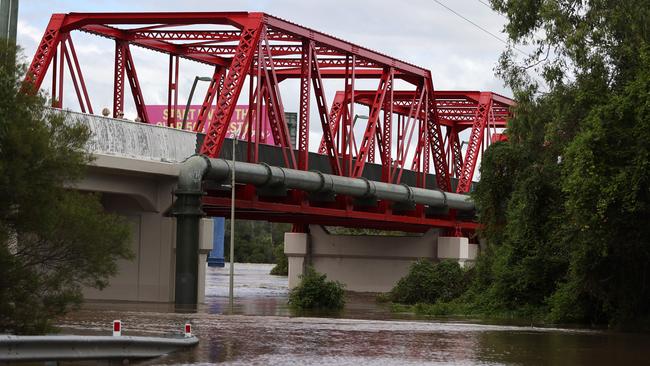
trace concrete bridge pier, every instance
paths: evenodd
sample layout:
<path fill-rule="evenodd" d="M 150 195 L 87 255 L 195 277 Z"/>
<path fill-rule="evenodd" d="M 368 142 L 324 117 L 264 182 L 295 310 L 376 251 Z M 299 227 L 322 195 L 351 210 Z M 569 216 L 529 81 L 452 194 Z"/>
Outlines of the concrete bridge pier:
<path fill-rule="evenodd" d="M 422 257 L 432 260 L 449 259 L 458 260 L 461 265 L 468 265 L 475 260 L 478 250 L 478 245 L 469 243 L 468 238 L 440 236 L 438 229 L 432 229 L 421 235 L 407 236 L 337 235 L 329 233 L 324 227 L 317 225 L 309 225 L 309 233 L 286 233 L 284 250 L 288 258 L 289 289 L 298 284 L 306 266 L 311 265 L 316 271 L 326 274 L 328 279 L 340 281 L 346 285 L 346 290 L 357 292 L 389 292 L 402 277 L 406 275 L 411 264 Z"/>

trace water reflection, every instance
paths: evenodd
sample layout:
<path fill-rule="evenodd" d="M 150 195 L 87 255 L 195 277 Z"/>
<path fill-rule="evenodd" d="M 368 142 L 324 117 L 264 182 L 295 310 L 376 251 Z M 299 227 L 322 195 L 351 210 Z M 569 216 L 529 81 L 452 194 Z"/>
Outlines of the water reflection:
<path fill-rule="evenodd" d="M 122 318 L 126 334 L 159 335 L 180 332 L 183 323 L 188 320 L 194 324 L 194 330 L 201 340 L 199 346 L 192 350 L 170 354 L 142 364 L 204 364 L 224 362 L 235 365 L 381 365 L 455 364 L 460 365 L 606 365 L 615 364 L 634 365 L 647 364 L 650 359 L 650 336 L 593 331 L 539 328 L 415 320 L 381 320 L 392 317 L 388 309 L 375 303 L 373 296 L 357 295 L 351 297 L 341 318 L 291 317 L 287 304 L 286 278 L 267 275 L 270 266 L 237 264 L 236 269 L 236 315 L 225 315 L 228 309 L 227 268 L 208 271 L 206 305 L 194 314 L 179 314 L 160 309 L 149 311 L 140 308 L 97 311 L 97 304 L 70 315 L 60 321 L 66 332 L 109 332 L 111 319 Z"/>

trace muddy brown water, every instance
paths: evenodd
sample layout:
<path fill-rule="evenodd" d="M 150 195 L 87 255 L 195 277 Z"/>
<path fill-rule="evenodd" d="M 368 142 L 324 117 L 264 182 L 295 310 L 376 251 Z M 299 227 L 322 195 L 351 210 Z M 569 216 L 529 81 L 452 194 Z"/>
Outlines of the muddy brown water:
<path fill-rule="evenodd" d="M 228 306 L 228 268 L 209 268 L 206 283 L 206 304 L 193 314 L 177 314 L 166 305 L 123 303 L 88 303 L 79 311 L 70 314 L 58 322 L 64 333 L 83 334 L 110 334 L 112 319 L 122 319 L 124 335 L 165 335 L 179 332 L 186 321 L 192 321 L 194 333 L 201 339 L 199 345 L 192 349 L 173 353 L 155 359 L 137 362 L 144 365 L 175 364 L 202 364 L 223 363 L 237 365 L 420 365 L 432 364 L 473 365 L 650 365 L 650 335 L 604 331 L 480 324 L 464 321 L 415 319 L 405 314 L 393 314 L 385 305 L 376 303 L 371 295 L 349 295 L 345 311 L 336 317 L 295 317 L 287 306 L 286 277 L 269 276 L 270 265 L 236 264 L 236 305 L 232 315 Z"/>

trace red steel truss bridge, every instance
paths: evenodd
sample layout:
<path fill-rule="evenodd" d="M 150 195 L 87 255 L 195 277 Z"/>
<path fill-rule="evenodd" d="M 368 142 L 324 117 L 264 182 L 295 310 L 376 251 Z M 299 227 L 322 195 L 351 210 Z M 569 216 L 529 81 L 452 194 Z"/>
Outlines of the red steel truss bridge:
<path fill-rule="evenodd" d="M 490 142 L 506 139 L 502 133 L 511 114 L 512 100 L 492 92 L 435 90 L 429 70 L 264 13 L 246 12 L 184 12 L 180 13 L 73 13 L 52 15 L 29 69 L 25 83 L 40 89 L 47 72 L 51 68 L 53 107 L 63 107 L 63 73 L 69 73 L 81 111 L 93 114 L 93 109 L 71 35 L 79 31 L 115 40 L 113 116 L 123 115 L 125 89 L 128 82 L 139 120 L 148 122 L 144 96 L 131 52 L 132 45 L 168 54 L 168 106 L 170 111 L 184 107 L 178 105 L 179 58 L 210 65 L 214 71 L 193 129 L 206 132 L 199 152 L 213 158 L 221 155 L 229 122 L 238 101 L 249 104 L 247 138 L 245 161 L 260 162 L 259 128 L 255 129 L 265 112 L 270 122 L 272 135 L 285 167 L 308 171 L 315 151 L 310 154 L 310 129 L 322 131 L 317 152 L 323 156 L 329 173 L 350 177 L 365 177 L 367 169 L 376 168 L 378 181 L 403 184 L 405 175 L 414 176 L 413 185 L 450 192 L 468 193 L 482 152 Z M 459 234 L 472 232 L 478 225 L 470 218 L 461 219 L 453 212 L 433 212 L 422 206 L 400 207 L 389 202 L 361 203 L 346 197 L 317 200 L 301 191 L 269 196 L 253 186 L 241 185 L 236 190 L 236 203 L 241 216 L 248 218 L 293 222 L 295 230 L 308 223 L 414 231 L 424 231 L 431 227 L 445 228 Z M 299 91 L 298 143 L 293 147 L 286 124 L 280 85 L 286 79 L 297 79 Z M 215 189 L 202 199 L 207 214 L 227 216 L 230 202 L 227 194 Z M 360 106 L 367 106 L 368 118 L 357 119 L 355 111 Z M 167 125 L 177 127 L 176 113 L 169 113 Z M 341 85 L 327 94 L 324 84 L 331 85 L 334 79 Z M 459 135 L 469 129 L 469 138 L 465 149 Z M 356 84 L 377 85 L 370 90 L 360 90 Z M 364 124 L 354 129 L 355 122 Z"/>

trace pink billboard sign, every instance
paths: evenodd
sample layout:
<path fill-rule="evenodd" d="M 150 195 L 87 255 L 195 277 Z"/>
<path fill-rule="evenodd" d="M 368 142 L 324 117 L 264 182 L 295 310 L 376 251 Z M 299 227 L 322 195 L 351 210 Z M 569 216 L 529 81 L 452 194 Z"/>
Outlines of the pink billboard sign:
<path fill-rule="evenodd" d="M 226 138 L 236 138 L 240 140 L 247 140 L 248 136 L 248 119 L 247 117 L 249 109 L 248 105 L 236 105 L 226 134 Z M 147 105 L 146 107 L 149 123 L 166 127 L 169 114 L 169 110 L 167 105 Z M 265 107 L 262 107 L 261 116 L 261 120 L 260 143 L 269 144 L 274 144 L 273 138 L 268 117 L 266 113 Z M 191 105 L 189 108 L 185 128 L 187 130 L 193 130 L 196 123 L 201 105 Z M 183 118 L 186 109 L 180 106 L 176 111 L 175 128 L 181 129 Z M 214 107 L 208 112 L 207 121 L 211 121 L 216 108 Z M 253 141 L 256 135 L 255 124 L 252 131 Z M 206 132 L 208 124 L 206 122 L 202 132 Z"/>

